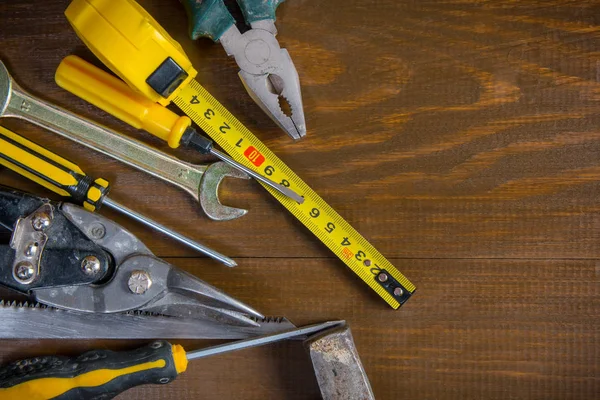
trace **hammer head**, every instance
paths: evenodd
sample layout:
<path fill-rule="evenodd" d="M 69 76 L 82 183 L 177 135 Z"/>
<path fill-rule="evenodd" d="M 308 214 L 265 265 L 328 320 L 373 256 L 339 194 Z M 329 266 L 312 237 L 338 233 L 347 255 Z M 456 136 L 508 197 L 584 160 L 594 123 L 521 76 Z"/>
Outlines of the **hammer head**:
<path fill-rule="evenodd" d="M 375 400 L 369 381 L 355 346 L 349 326 L 343 326 L 329 329 L 311 337 L 304 342 L 309 351 L 323 400 Z"/>
<path fill-rule="evenodd" d="M 243 179 L 251 179 L 248 175 L 241 171 L 223 162 L 216 162 L 207 167 L 203 175 L 198 191 L 198 195 L 199 201 L 203 210 L 210 219 L 217 221 L 222 221 L 235 219 L 241 217 L 247 213 L 247 210 L 226 206 L 221 203 L 218 196 L 218 189 L 221 182 L 225 177 L 231 177 Z"/>

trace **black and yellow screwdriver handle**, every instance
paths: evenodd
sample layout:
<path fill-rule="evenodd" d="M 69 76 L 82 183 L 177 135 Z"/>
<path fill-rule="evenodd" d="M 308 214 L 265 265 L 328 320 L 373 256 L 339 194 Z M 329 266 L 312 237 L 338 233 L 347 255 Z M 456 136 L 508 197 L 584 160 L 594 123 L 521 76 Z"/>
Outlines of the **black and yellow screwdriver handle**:
<path fill-rule="evenodd" d="M 105 180 L 100 178 L 95 180 L 87 175 L 75 164 L 7 129 L 0 126 L 0 164 L 62 196 L 72 198 L 74 202 L 81 204 L 90 211 L 96 211 L 101 205 L 103 200 L 109 192 L 109 183 Z"/>
<path fill-rule="evenodd" d="M 183 347 L 163 341 L 156 341 L 144 347 L 124 352 L 115 352 L 107 350 L 90 351 L 77 357 L 48 356 L 31 358 L 14 362 L 0 369 L 0 398 L 7 399 L 45 400 L 49 399 L 66 400 L 92 399 L 97 400 L 108 400 L 133 387 L 146 384 L 165 384 L 170 382 L 186 370 L 188 361 Z"/>

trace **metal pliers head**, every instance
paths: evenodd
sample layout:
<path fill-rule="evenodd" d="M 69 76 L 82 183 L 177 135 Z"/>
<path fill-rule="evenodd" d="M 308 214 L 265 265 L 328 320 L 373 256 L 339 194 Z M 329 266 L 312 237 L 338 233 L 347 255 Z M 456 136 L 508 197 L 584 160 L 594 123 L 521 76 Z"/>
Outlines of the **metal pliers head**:
<path fill-rule="evenodd" d="M 190 23 L 190 36 L 195 40 L 200 37 L 207 37 L 222 44 L 227 54 L 234 57 L 240 69 L 239 75 L 246 89 L 255 102 L 293 139 L 300 139 L 306 135 L 306 127 L 298 73 L 288 51 L 281 48 L 276 38 L 277 30 L 274 23 L 276 9 L 284 0 L 237 0 L 244 17 L 245 21 L 252 28 L 242 34 L 236 26 L 235 20 L 222 0 L 208 0 L 199 2 L 194 0 L 180 0 L 186 8 Z"/>
<path fill-rule="evenodd" d="M 0 187 L 0 224 L 12 232 L 10 245 L 0 245 L 0 284 L 29 295 L 42 304 L 68 310 L 90 313 L 114 313 L 136 311 L 146 311 L 170 316 L 209 319 L 232 325 L 258 325 L 251 317 L 263 318 L 261 314 L 246 305 L 193 276 L 154 256 L 146 246 L 131 233 L 109 219 L 69 203 L 58 203 L 9 189 Z"/>

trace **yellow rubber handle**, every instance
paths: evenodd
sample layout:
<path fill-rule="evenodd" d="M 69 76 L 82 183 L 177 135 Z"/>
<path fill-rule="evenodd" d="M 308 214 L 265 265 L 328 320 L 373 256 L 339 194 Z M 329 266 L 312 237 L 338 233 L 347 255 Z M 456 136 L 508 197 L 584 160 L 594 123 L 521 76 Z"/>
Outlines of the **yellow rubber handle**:
<path fill-rule="evenodd" d="M 0 399 L 11 399 L 43 400 L 58 398 L 66 400 L 74 400 L 90 398 L 111 398 L 133 387 L 146 384 L 162 384 L 170 382 L 187 369 L 186 353 L 181 346 L 162 341 L 157 341 L 147 346 L 127 352 L 115 352 L 106 350 L 90 351 L 76 358 L 53 356 L 37 357 L 27 360 L 21 360 L 3 367 L 0 371 Z"/>
<path fill-rule="evenodd" d="M 69 197 L 89 210 L 94 211 L 101 205 L 102 201 L 109 191 L 109 183 L 103 179 L 94 180 L 89 177 L 75 164 L 7 129 L 0 126 L 0 164 L 62 196 Z"/>
<path fill-rule="evenodd" d="M 130 86 L 152 100 L 166 106 L 174 99 L 180 89 L 186 86 L 197 74 L 189 59 L 179 44 L 140 6 L 134 0 L 73 0 L 64 13 L 77 34 L 94 54 L 110 69 Z M 160 76 L 169 81 L 167 93 L 157 92 L 147 80 L 168 60 L 172 61 L 171 67 L 175 66 L 176 71 L 167 68 L 166 74 Z"/>
<path fill-rule="evenodd" d="M 190 118 L 186 116 L 180 116 L 163 106 L 154 102 L 140 93 L 133 90 L 125 82 L 76 56 L 71 55 L 66 57 L 60 64 L 55 75 L 56 82 L 59 86 L 105 111 L 136 128 L 143 129 L 167 142 L 171 148 L 175 148 L 179 146 L 181 138 L 185 131 L 191 124 Z"/>

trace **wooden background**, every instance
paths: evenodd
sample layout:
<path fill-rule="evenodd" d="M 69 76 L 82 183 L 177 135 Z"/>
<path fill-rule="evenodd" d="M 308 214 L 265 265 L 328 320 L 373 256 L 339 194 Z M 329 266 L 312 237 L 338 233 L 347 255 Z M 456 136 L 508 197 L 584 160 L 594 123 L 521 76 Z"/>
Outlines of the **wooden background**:
<path fill-rule="evenodd" d="M 270 315 L 284 315 L 300 325 L 339 317 L 348 320 L 377 398 L 462 399 L 591 399 L 600 396 L 600 293 L 600 1 L 498 0 L 398 1 L 287 0 L 278 11 L 279 40 L 291 53 L 301 79 L 308 130 L 307 138 L 294 144 L 249 98 L 237 76 L 236 66 L 219 45 L 203 40 L 194 43 L 186 37 L 186 15 L 176 0 L 139 1 L 181 43 L 199 71 L 198 80 L 254 132 L 418 286 L 417 294 L 399 311 L 391 310 L 255 182 L 229 181 L 222 187 L 223 202 L 251 210 L 242 220 L 218 223 L 209 221 L 189 196 L 170 186 L 19 120 L 2 120 L 5 125 L 79 163 L 89 174 L 107 178 L 114 184 L 111 197 L 238 259 L 239 268 L 227 269 L 106 210 L 102 213 L 124 223 L 159 255 Z M 122 395 L 120 399 L 319 399 L 308 357 L 298 343 L 284 343 L 193 362 L 185 375 L 169 386 L 139 388 Z M 62 14 L 69 1 L 1 1 L 0 6 L 0 56 L 23 87 L 49 100 L 163 148 L 163 144 L 129 128 L 57 87 L 52 76 L 62 58 L 73 53 L 98 63 L 72 31 Z M 140 342 L 49 342 L 5 341 L 0 344 L 1 361 L 57 352 L 72 354 L 96 347 L 131 349 Z M 0 182 L 48 196 L 47 192 L 3 169 Z M 202 160 L 189 152 L 177 151 L 183 159 Z M 204 341 L 185 341 L 189 348 L 207 345 Z"/>

